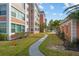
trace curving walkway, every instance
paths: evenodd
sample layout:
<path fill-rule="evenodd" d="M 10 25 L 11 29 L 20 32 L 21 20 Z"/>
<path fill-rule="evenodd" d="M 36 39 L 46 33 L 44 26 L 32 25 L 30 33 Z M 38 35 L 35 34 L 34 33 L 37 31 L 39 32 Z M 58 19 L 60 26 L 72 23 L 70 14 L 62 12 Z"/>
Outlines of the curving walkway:
<path fill-rule="evenodd" d="M 32 56 L 45 56 L 40 52 L 39 47 L 39 46 L 48 36 L 49 35 L 45 35 L 45 36 L 36 42 L 32 45 L 30 46 L 29 51 L 29 55 Z"/>

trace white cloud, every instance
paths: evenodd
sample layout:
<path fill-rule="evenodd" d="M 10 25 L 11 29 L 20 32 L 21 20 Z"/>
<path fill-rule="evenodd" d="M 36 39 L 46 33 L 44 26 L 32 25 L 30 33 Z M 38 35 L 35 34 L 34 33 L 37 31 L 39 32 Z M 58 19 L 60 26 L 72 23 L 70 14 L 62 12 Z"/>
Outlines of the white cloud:
<path fill-rule="evenodd" d="M 65 9 L 68 7 L 65 6 L 61 8 Z"/>
<path fill-rule="evenodd" d="M 75 4 L 79 4 L 79 3 L 72 3 Z"/>
<path fill-rule="evenodd" d="M 63 16 L 63 13 L 60 13 L 56 14 L 58 13 L 53 13 L 52 16 L 59 16 L 57 17 Z"/>
<path fill-rule="evenodd" d="M 71 3 L 72 6 L 75 5 L 79 4 L 79 3 Z"/>
<path fill-rule="evenodd" d="M 59 16 L 62 16 L 63 14 L 64 13 L 60 13 Z"/>
<path fill-rule="evenodd" d="M 54 8 L 54 6 L 50 5 L 50 9 L 53 10 Z"/>
<path fill-rule="evenodd" d="M 69 7 L 77 4 L 79 3 L 64 3 L 65 7 Z"/>
<path fill-rule="evenodd" d="M 47 10 L 45 13 L 46 14 L 48 14 Z"/>
<path fill-rule="evenodd" d="M 64 3 L 65 6 L 62 8 L 64 9 L 72 6 L 77 4 L 79 3 Z M 70 8 L 70 10 L 71 10 L 71 9 Z"/>
<path fill-rule="evenodd" d="M 58 14 L 54 13 L 52 15 L 54 16 Z"/>
<path fill-rule="evenodd" d="M 64 5 L 63 9 L 67 8 L 71 6 L 73 6 L 73 4 L 71 3 L 64 3 L 65 7 Z"/>
<path fill-rule="evenodd" d="M 65 3 L 63 4 L 67 7 L 70 7 L 70 4 L 69 3 Z"/>
<path fill-rule="evenodd" d="M 39 4 L 39 8 L 43 10 L 45 8 L 43 6 Z"/>

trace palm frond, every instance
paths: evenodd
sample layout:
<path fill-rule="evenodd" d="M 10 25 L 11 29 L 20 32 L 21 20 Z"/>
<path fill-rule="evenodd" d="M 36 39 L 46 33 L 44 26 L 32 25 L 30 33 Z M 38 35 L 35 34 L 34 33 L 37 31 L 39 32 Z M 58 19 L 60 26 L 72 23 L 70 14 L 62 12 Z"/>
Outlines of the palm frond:
<path fill-rule="evenodd" d="M 73 12 L 68 15 L 67 18 L 75 19 L 79 19 L 79 10 L 75 11 L 77 12 Z"/>
<path fill-rule="evenodd" d="M 70 8 L 71 10 L 75 8 L 75 9 L 79 7 L 79 4 L 72 6 L 65 9 L 64 12 L 68 11 Z"/>
<path fill-rule="evenodd" d="M 77 8 L 74 8 L 66 12 L 66 14 L 68 14 L 76 11 L 79 10 L 78 6 Z"/>

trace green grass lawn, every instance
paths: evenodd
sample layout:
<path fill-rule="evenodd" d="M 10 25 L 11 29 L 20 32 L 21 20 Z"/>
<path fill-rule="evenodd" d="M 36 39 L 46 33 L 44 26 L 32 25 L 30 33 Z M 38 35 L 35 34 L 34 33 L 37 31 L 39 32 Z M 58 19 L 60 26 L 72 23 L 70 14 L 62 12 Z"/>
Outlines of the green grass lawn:
<path fill-rule="evenodd" d="M 60 37 L 59 39 L 56 35 L 52 34 L 48 34 L 48 38 L 39 46 L 40 51 L 47 56 L 74 56 L 79 55 L 79 52 L 75 51 L 62 50 L 59 50 L 47 48 L 50 46 L 61 45 L 62 41 L 61 42 Z"/>
<path fill-rule="evenodd" d="M 35 34 L 31 35 L 26 38 L 16 40 L 10 41 L 0 41 L 0 56 L 16 56 L 14 55 L 20 56 L 18 55 L 23 56 L 29 55 L 29 51 L 28 50 L 30 45 L 32 44 L 40 38 L 44 36 L 44 33 L 38 33 L 40 34 Z"/>

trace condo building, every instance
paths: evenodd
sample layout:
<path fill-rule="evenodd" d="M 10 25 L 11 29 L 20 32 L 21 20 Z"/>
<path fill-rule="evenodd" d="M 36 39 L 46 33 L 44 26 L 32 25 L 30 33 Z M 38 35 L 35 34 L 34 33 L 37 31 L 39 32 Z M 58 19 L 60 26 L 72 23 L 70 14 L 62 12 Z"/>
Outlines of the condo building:
<path fill-rule="evenodd" d="M 45 14 L 44 11 L 40 11 L 40 32 L 45 32 L 45 28 L 44 28 L 46 24 Z"/>
<path fill-rule="evenodd" d="M 8 40 L 16 39 L 15 33 L 22 32 L 28 32 L 28 25 L 29 27 L 28 22 L 28 4 L 22 3 L 0 3 L 0 34 L 3 33 L 8 34 Z"/>
<path fill-rule="evenodd" d="M 79 43 L 79 21 L 75 19 L 66 18 L 60 25 L 60 30 L 62 33 L 63 31 L 65 35 L 65 39 L 66 39 L 71 42 L 78 41 Z"/>
<path fill-rule="evenodd" d="M 32 33 L 39 33 L 40 29 L 39 23 L 40 25 L 39 18 L 40 14 L 39 13 L 39 9 L 37 4 L 35 3 L 36 4 L 32 3 L 29 3 L 29 32 Z"/>

